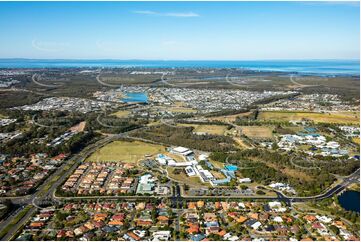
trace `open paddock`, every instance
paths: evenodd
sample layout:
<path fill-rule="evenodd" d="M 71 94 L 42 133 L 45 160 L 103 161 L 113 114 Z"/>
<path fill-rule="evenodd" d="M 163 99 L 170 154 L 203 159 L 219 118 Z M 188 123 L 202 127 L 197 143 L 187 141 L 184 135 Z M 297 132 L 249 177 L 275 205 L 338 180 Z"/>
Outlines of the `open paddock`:
<path fill-rule="evenodd" d="M 124 118 L 128 117 L 128 116 L 130 113 L 130 111 L 126 110 L 120 110 L 122 111 L 118 111 L 112 114 L 112 115 L 117 117 L 120 118 Z"/>
<path fill-rule="evenodd" d="M 236 120 L 239 116 L 239 118 L 246 117 L 250 116 L 252 113 L 253 112 L 246 112 L 244 113 L 229 115 L 218 116 L 212 117 L 207 118 L 212 121 L 231 122 L 237 121 Z"/>
<path fill-rule="evenodd" d="M 159 153 L 165 152 L 165 147 L 160 145 L 151 144 L 143 142 L 137 141 L 129 142 L 131 141 L 115 141 L 110 143 L 96 151 L 90 156 L 85 161 L 92 162 L 101 162 L 118 161 L 132 163 L 137 163 L 140 159 L 144 159 L 147 154 L 153 156 Z"/>
<path fill-rule="evenodd" d="M 272 132 L 274 128 L 273 127 L 265 126 L 242 126 L 241 129 L 242 134 L 243 134 L 250 138 L 264 138 L 271 139 L 273 138 L 273 134 Z"/>
<path fill-rule="evenodd" d="M 206 125 L 200 124 L 202 125 L 196 124 L 178 124 L 179 126 L 188 127 L 194 127 L 193 133 L 194 132 L 201 133 L 205 133 L 213 135 L 224 135 L 224 134 L 227 130 L 227 126 L 225 125 Z"/>
<path fill-rule="evenodd" d="M 267 121 L 271 120 L 278 121 L 294 121 L 311 120 L 316 123 L 336 123 L 340 124 L 344 123 L 345 124 L 347 123 L 358 124 L 360 116 L 359 112 L 337 112 L 327 113 L 305 112 L 271 111 L 263 111 L 259 113 L 258 119 Z"/>
<path fill-rule="evenodd" d="M 195 113 L 198 111 L 196 110 L 191 108 L 185 107 L 172 107 L 168 109 L 170 112 L 177 113 Z"/>
<path fill-rule="evenodd" d="M 360 143 L 360 138 L 359 137 L 356 137 L 352 138 L 352 141 L 357 144 L 359 145 Z"/>

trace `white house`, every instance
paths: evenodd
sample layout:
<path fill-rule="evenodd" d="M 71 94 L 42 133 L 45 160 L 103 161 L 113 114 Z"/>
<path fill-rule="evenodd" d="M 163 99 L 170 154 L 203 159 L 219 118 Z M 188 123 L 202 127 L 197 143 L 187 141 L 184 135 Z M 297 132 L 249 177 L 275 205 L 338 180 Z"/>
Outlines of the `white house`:
<path fill-rule="evenodd" d="M 251 179 L 249 178 L 240 178 L 239 181 L 239 183 L 251 183 Z"/>

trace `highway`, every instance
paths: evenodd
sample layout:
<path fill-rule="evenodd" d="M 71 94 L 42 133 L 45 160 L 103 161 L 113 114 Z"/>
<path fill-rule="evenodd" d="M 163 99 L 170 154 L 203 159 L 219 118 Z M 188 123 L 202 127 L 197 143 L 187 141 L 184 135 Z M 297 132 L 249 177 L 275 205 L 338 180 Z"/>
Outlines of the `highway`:
<path fill-rule="evenodd" d="M 90 145 L 63 164 L 40 185 L 34 194 L 21 197 L 1 197 L 0 201 L 3 200 L 10 199 L 14 204 L 21 205 L 25 205 L 32 204 L 35 199 L 42 200 L 47 199 L 51 199 L 57 187 L 64 182 L 67 177 L 78 167 L 80 163 L 86 159 L 90 154 L 100 147 L 112 141 L 124 136 L 123 134 L 121 135 L 115 135 L 104 138 L 95 143 Z M 37 209 L 34 205 L 15 226 L 13 226 L 9 231 L 1 240 L 10 240 L 19 228 L 30 219 L 32 215 Z M 13 219 L 22 211 L 18 210 L 12 215 L 5 219 L 0 225 L 0 231 L 10 224 Z M 45 188 L 50 184 L 52 184 L 50 188 L 44 193 Z M 69 164 L 73 164 L 70 168 L 66 170 L 65 167 Z M 53 179 L 57 177 L 57 175 L 61 177 L 54 182 L 53 183 Z"/>
<path fill-rule="evenodd" d="M 78 197 L 59 197 L 55 196 L 55 192 L 58 186 L 62 184 L 88 156 L 104 145 L 120 138 L 134 138 L 128 136 L 125 132 L 121 134 L 106 137 L 88 146 L 63 164 L 52 174 L 48 177 L 44 183 L 40 185 L 34 194 L 20 197 L 1 197 L 0 200 L 10 199 L 15 204 L 22 206 L 30 204 L 34 204 L 34 206 L 21 218 L 19 222 L 12 226 L 6 235 L 0 240 L 10 240 L 22 226 L 28 222 L 36 211 L 38 202 L 42 203 L 43 202 L 57 203 L 70 200 L 89 199 L 117 199 L 142 200 L 152 198 L 159 198 L 159 196 L 151 196 L 147 197 L 143 196 L 100 196 Z M 359 183 L 360 171 L 359 169 L 347 177 L 343 177 L 341 183 L 333 186 L 321 194 L 309 197 L 289 197 L 280 192 L 276 191 L 277 196 L 273 197 L 257 196 L 236 196 L 232 197 L 228 196 L 185 196 L 179 184 L 175 187 L 173 195 L 168 197 L 172 200 L 172 207 L 182 206 L 183 200 L 204 199 L 216 198 L 221 200 L 226 199 L 244 199 L 267 200 L 275 200 L 284 201 L 288 206 L 292 203 L 307 202 L 313 200 L 320 200 L 332 197 L 334 195 L 339 193 L 348 187 L 351 183 Z M 22 210 L 23 209 L 18 209 L 5 219 L 0 225 L 0 231 L 7 227 Z M 149 142 L 149 140 L 138 138 L 133 139 Z M 70 168 L 65 168 L 71 164 Z"/>

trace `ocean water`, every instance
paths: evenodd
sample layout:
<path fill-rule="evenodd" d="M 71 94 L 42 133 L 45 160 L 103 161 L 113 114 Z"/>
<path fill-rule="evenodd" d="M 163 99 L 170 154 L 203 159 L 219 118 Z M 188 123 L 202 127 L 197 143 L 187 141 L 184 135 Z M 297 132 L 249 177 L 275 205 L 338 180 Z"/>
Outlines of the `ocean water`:
<path fill-rule="evenodd" d="M 149 68 L 241 68 L 258 71 L 264 71 L 293 72 L 303 74 L 336 75 L 360 75 L 360 64 L 359 60 L 260 60 L 224 61 L 189 61 L 135 60 L 66 60 L 56 59 L 52 60 L 42 59 L 0 59 L 0 68 L 103 68 L 111 67 L 126 68 L 136 67 Z"/>

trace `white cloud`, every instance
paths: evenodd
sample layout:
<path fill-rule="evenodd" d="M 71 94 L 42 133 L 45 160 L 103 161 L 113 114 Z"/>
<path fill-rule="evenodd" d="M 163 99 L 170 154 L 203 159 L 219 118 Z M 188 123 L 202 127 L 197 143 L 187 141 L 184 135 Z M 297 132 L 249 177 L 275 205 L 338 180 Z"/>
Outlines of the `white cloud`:
<path fill-rule="evenodd" d="M 199 17 L 200 15 L 196 13 L 192 12 L 189 12 L 185 13 L 165 13 L 164 16 L 179 17 Z"/>
<path fill-rule="evenodd" d="M 178 17 L 182 18 L 195 17 L 199 17 L 200 15 L 196 13 L 192 12 L 168 12 L 164 13 L 151 11 L 147 10 L 137 10 L 132 12 L 136 14 L 149 15 L 165 16 L 168 17 Z"/>
<path fill-rule="evenodd" d="M 141 11 L 133 11 L 133 13 L 147 15 L 157 15 L 157 13 L 153 11 L 143 10 L 139 10 Z"/>
<path fill-rule="evenodd" d="M 32 47 L 38 50 L 48 52 L 56 52 L 65 50 L 71 44 L 62 42 L 46 41 L 40 41 L 36 39 L 35 39 L 33 40 L 32 41 Z"/>

